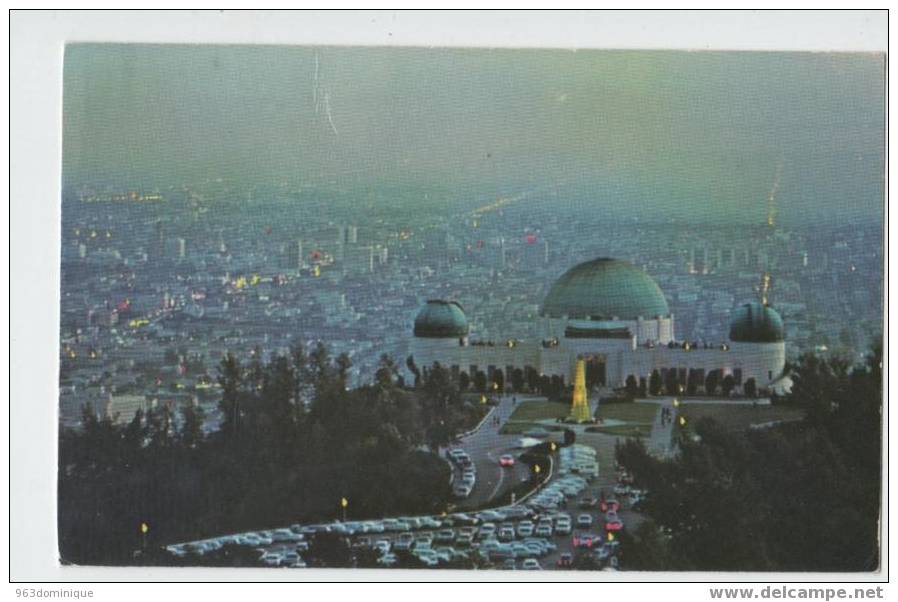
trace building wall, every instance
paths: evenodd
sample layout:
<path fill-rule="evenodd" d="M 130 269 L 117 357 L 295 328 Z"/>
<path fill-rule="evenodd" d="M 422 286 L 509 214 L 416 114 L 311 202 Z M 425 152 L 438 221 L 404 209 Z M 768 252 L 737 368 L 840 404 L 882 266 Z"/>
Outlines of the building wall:
<path fill-rule="evenodd" d="M 615 326 L 623 326 L 636 336 L 637 344 L 649 341 L 666 344 L 674 339 L 674 321 L 672 316 L 659 318 L 630 320 L 613 320 Z M 555 337 L 561 339 L 564 335 L 569 320 L 558 318 L 552 318 L 544 317 L 545 335 L 548 339 Z"/>
<path fill-rule="evenodd" d="M 680 347 L 672 348 L 662 345 L 651 348 L 635 345 L 635 339 L 561 339 L 556 347 L 547 347 L 540 343 L 524 342 L 512 347 L 505 346 L 460 345 L 458 339 L 416 338 L 412 344 L 412 353 L 419 368 L 426 368 L 437 362 L 450 369 L 454 366 L 470 374 L 471 365 L 488 374 L 490 367 L 505 371 L 507 367 L 520 368 L 532 367 L 541 374 L 562 376 L 566 383 L 572 383 L 577 357 L 592 355 L 604 358 L 607 386 L 623 387 L 628 375 L 649 378 L 654 370 L 663 371 L 671 368 L 687 374 L 691 370 L 702 370 L 706 376 L 712 370 L 721 370 L 722 374 L 741 375 L 739 385 L 753 377 L 759 387 L 764 387 L 782 374 L 785 362 L 785 343 L 731 343 L 728 350 L 719 348 L 686 350 Z"/>
<path fill-rule="evenodd" d="M 539 371 L 541 343 L 518 343 L 515 347 L 511 348 L 504 344 L 498 344 L 494 346 L 478 345 L 460 345 L 458 338 L 433 338 L 415 337 L 411 346 L 411 352 L 419 369 L 428 367 L 437 361 L 443 366 L 451 369 L 455 365 L 459 371 L 470 373 L 470 366 L 476 366 L 478 370 L 488 373 L 490 366 L 505 371 L 507 366 L 523 369 L 529 366 Z"/>

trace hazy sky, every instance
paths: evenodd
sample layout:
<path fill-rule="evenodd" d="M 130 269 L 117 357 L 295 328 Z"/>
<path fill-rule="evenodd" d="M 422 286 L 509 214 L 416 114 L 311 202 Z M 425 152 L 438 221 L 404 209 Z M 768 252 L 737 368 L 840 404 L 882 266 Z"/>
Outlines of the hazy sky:
<path fill-rule="evenodd" d="M 595 199 L 596 204 L 629 203 L 640 211 L 715 212 L 740 218 L 762 212 L 778 170 L 781 174 L 777 195 L 783 220 L 815 215 L 862 216 L 880 213 L 883 201 L 884 85 L 882 56 L 824 54 L 323 48 L 204 46 L 78 45 L 67 48 L 64 81 L 64 184 L 75 185 L 103 182 L 168 185 L 220 177 L 251 183 L 336 180 L 345 187 L 433 187 L 470 195 L 558 188 L 559 193 Z"/>

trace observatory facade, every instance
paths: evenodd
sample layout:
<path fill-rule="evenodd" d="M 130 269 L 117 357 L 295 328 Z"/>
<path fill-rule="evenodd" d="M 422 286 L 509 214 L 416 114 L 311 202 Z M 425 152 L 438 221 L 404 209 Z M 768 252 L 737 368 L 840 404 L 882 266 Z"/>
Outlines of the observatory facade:
<path fill-rule="evenodd" d="M 415 320 L 411 351 L 415 364 L 425 370 L 437 362 L 455 372 L 485 373 L 490 381 L 497 381 L 496 372 L 501 370 L 503 382 L 509 382 L 514 370 L 562 378 L 565 383 L 572 383 L 578 359 L 586 360 L 588 386 L 624 387 L 630 375 L 639 386 L 645 387 L 656 370 L 666 383 L 671 370 L 675 372 L 677 382 L 685 387 L 690 380 L 703 386 L 709 374 L 716 373 L 719 382 L 730 375 L 738 391 L 752 378 L 758 390 L 774 388 L 786 364 L 782 319 L 772 307 L 756 302 L 745 303 L 734 311 L 730 326 L 729 341 L 713 345 L 681 341 L 676 338 L 674 317 L 659 286 L 649 275 L 627 262 L 609 258 L 599 258 L 575 266 L 563 274 L 551 287 L 542 305 L 539 317 L 545 337 L 538 341 L 479 342 L 470 340 L 467 318 L 461 305 L 453 301 L 430 300 L 420 309 Z"/>

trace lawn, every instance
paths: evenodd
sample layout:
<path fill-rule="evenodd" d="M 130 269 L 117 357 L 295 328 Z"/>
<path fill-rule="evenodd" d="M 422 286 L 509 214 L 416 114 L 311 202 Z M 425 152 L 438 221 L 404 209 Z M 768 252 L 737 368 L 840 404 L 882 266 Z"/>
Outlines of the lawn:
<path fill-rule="evenodd" d="M 561 425 L 549 425 L 527 422 L 507 422 L 500 430 L 500 434 L 522 434 L 532 429 L 541 428 L 549 431 L 556 432 L 563 431 L 564 427 Z"/>
<path fill-rule="evenodd" d="M 648 437 L 652 429 L 652 424 L 626 424 L 606 427 L 600 426 L 593 426 L 586 429 L 587 432 L 598 433 L 609 435 L 629 437 Z"/>
<path fill-rule="evenodd" d="M 785 421 L 798 420 L 804 418 L 804 412 L 797 408 L 778 406 L 749 406 L 741 405 L 737 406 L 725 404 L 703 405 L 691 405 L 687 403 L 680 407 L 680 413 L 693 423 L 703 417 L 710 417 L 722 424 L 727 430 L 743 430 L 754 424 L 760 424 L 783 420 Z"/>
<path fill-rule="evenodd" d="M 608 419 L 621 420 L 629 423 L 646 424 L 650 425 L 653 424 L 658 410 L 658 405 L 651 403 L 617 403 L 607 404 L 608 403 L 599 405 L 598 418 L 607 420 Z"/>
<path fill-rule="evenodd" d="M 526 401 L 518 404 L 509 419 L 509 421 L 522 422 L 536 421 L 549 419 L 553 420 L 558 418 L 569 416 L 571 405 L 568 403 L 545 401 Z"/>

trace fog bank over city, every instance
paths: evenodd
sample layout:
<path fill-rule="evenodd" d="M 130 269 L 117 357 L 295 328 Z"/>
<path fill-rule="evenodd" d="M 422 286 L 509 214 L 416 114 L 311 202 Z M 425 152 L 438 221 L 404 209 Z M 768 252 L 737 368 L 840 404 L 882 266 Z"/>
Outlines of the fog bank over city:
<path fill-rule="evenodd" d="M 64 116 L 64 189 L 154 190 L 224 179 L 239 200 L 260 187 L 282 184 L 337 193 L 348 204 L 365 200 L 371 209 L 389 201 L 400 210 L 429 200 L 451 213 L 501 198 L 515 198 L 528 210 L 560 210 L 755 223 L 765 220 L 771 196 L 778 221 L 792 223 L 881 220 L 883 203 L 884 135 L 883 58 L 877 55 L 686 52 L 641 52 L 387 48 L 209 47 L 87 44 L 69 46 L 66 50 Z"/>

